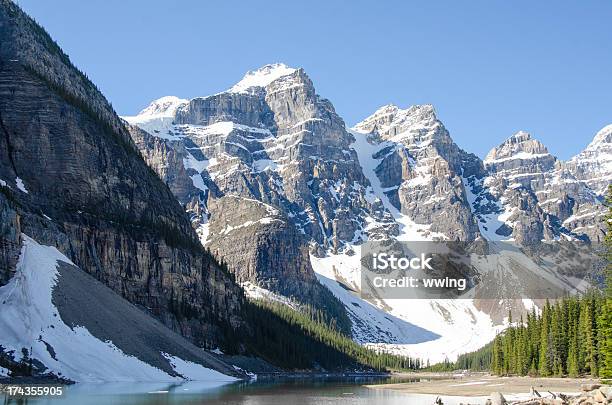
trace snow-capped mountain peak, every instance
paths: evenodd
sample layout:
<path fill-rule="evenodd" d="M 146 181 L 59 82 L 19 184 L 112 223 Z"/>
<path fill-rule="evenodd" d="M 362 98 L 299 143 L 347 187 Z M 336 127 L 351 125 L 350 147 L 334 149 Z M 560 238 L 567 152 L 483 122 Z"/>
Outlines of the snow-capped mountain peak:
<path fill-rule="evenodd" d="M 401 110 L 397 105 L 391 103 L 383 106 L 379 108 L 372 114 L 356 125 L 357 126 L 363 123 L 365 123 L 374 119 L 379 119 L 387 116 L 391 116 L 397 114 L 397 112 Z"/>
<path fill-rule="evenodd" d="M 189 100 L 180 98 L 175 96 L 165 96 L 151 102 L 147 107 L 142 110 L 135 116 L 123 116 L 122 118 L 126 120 L 130 124 L 138 126 L 142 128 L 146 131 L 157 136 L 166 137 L 168 130 L 172 127 L 175 115 L 179 108 L 188 104 Z"/>
<path fill-rule="evenodd" d="M 608 186 L 612 180 L 612 124 L 604 127 L 597 133 L 590 144 L 581 152 L 569 160 L 565 165 L 568 170 L 577 178 L 585 181 L 599 196 L 603 196 L 607 191 Z"/>
<path fill-rule="evenodd" d="M 366 133 L 375 133 L 384 138 L 406 132 L 417 127 L 425 127 L 430 126 L 436 123 L 437 119 L 434 107 L 430 104 L 416 105 L 412 105 L 404 110 L 393 104 L 387 104 L 374 112 L 374 113 L 355 125 L 353 129 L 357 132 Z"/>
<path fill-rule="evenodd" d="M 168 117 L 173 116 L 177 108 L 182 105 L 188 103 L 188 100 L 184 99 L 174 96 L 164 96 L 152 102 L 145 108 L 139 112 L 137 116 L 140 117 L 154 118 L 155 117 Z"/>
<path fill-rule="evenodd" d="M 539 141 L 531 137 L 529 133 L 525 131 L 519 131 L 510 137 L 501 144 L 491 150 L 484 159 L 484 164 L 489 164 L 501 161 L 519 159 L 523 160 L 535 158 L 539 158 L 551 156 L 545 146 Z"/>
<path fill-rule="evenodd" d="M 519 131 L 512 135 L 509 139 L 510 140 L 516 140 L 517 142 L 521 142 L 531 140 L 531 134 L 528 132 L 523 130 L 519 130 Z"/>
<path fill-rule="evenodd" d="M 595 136 L 591 143 L 585 148 L 588 150 L 598 149 L 602 147 L 610 147 L 612 144 L 612 124 L 610 124 L 601 129 Z"/>
<path fill-rule="evenodd" d="M 282 77 L 293 74 L 297 69 L 289 67 L 282 63 L 276 63 L 272 64 L 268 64 L 258 69 L 247 72 L 241 80 L 227 91 L 235 93 L 241 93 L 252 87 L 264 87 L 276 80 Z"/>

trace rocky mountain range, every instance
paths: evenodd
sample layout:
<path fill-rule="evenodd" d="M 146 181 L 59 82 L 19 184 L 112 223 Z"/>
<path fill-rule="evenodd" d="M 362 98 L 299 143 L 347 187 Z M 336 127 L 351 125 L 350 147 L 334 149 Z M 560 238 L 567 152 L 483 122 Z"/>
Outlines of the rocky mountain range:
<path fill-rule="evenodd" d="M 109 378 L 177 381 L 198 378 L 228 380 L 247 377 L 240 359 L 223 355 L 219 348 L 235 354 L 266 356 L 261 344 L 273 345 L 260 322 L 274 320 L 276 329 L 288 330 L 279 318 L 259 310 L 245 296 L 276 301 L 321 319 L 360 344 L 434 361 L 479 348 L 505 326 L 507 309 L 536 307 L 539 303 L 528 298 L 535 284 L 560 291 L 575 282 L 574 274 L 555 274 L 531 253 L 541 241 L 563 240 L 599 242 L 603 236 L 604 194 L 611 179 L 612 125 L 601 130 L 585 150 L 566 162 L 558 160 L 526 132 L 516 133 L 482 159 L 459 148 L 430 105 L 408 107 L 385 106 L 349 129 L 330 101 L 318 95 L 306 71 L 281 64 L 267 65 L 249 73 L 227 91 L 188 100 L 171 96 L 158 99 L 135 116 L 120 118 L 97 88 L 35 21 L 10 0 L 0 1 L 0 317 L 0 378 L 27 365 L 37 374 L 76 380 L 102 381 Z M 488 290 L 463 300 L 365 300 L 360 297 L 360 252 L 365 242 L 450 240 L 468 242 L 475 252 L 497 252 L 507 240 L 520 247 L 498 263 L 499 272 L 487 272 L 482 256 L 474 261 L 474 281 L 509 278 L 528 294 L 523 299 L 499 300 Z M 327 350 L 328 346 L 291 330 L 304 344 Z"/>
<path fill-rule="evenodd" d="M 202 241 L 214 249 L 219 237 L 238 230 L 225 227 L 208 232 L 217 225 L 216 215 L 207 208 L 228 196 L 256 200 L 278 210 L 310 242 L 312 253 L 339 252 L 362 240 L 398 236 L 399 225 L 391 213 L 394 209 L 409 217 L 422 235 L 457 240 L 470 240 L 511 236 L 524 241 L 549 239 L 563 235 L 595 241 L 601 240 L 603 227 L 591 217 L 592 225 L 577 220 L 588 213 L 596 216 L 610 178 L 610 127 L 602 128 L 588 148 L 565 163 L 551 155 L 543 144 L 521 131 L 490 151 L 484 160 L 459 148 L 436 115 L 432 105 L 413 106 L 405 110 L 393 105 L 384 106 L 348 131 L 330 103 L 316 94 L 312 83 L 302 70 L 276 63 L 248 73 L 233 89 L 212 96 L 185 100 L 174 97 L 165 97 L 157 100 L 135 117 L 125 117 L 132 125 L 132 134 L 150 164 L 168 184 L 180 201 L 195 215 Z M 542 224 L 542 231 L 536 235 L 524 228 L 526 215 Z M 375 160 L 373 185 L 362 160 Z M 369 159 L 358 159 L 363 136 L 367 141 Z M 496 227 L 486 222 L 494 214 L 507 218 Z M 517 221 L 511 211 L 522 210 L 524 221 Z M 375 191 L 381 191 L 391 207 L 387 207 Z M 226 217 L 223 224 L 234 226 Z M 149 138 L 134 125 L 148 132 Z M 273 212 L 262 212 L 251 219 Z M 269 223 L 255 223 L 256 228 Z"/>
<path fill-rule="evenodd" d="M 149 165 L 159 174 L 186 209 L 203 244 L 232 270 L 240 283 L 303 302 L 312 303 L 312 290 L 323 284 L 344 303 L 352 324 L 353 337 L 362 343 L 411 344 L 422 341 L 418 321 L 386 302 L 375 303 L 376 311 L 397 316 L 403 332 L 390 336 L 382 325 L 372 330 L 370 322 L 380 322 L 381 315 L 358 307 L 364 304 L 340 290 L 359 291 L 357 255 L 364 241 L 404 240 L 513 241 L 522 246 L 531 246 L 547 240 L 579 240 L 600 242 L 605 232 L 603 198 L 612 175 L 610 160 L 611 125 L 601 130 L 585 150 L 566 162 L 551 155 L 544 145 L 525 132 L 519 132 L 491 150 L 484 160 L 458 147 L 430 104 L 402 108 L 387 104 L 349 130 L 330 101 L 319 96 L 305 71 L 274 63 L 248 73 L 235 86 L 218 94 L 186 100 L 170 96 L 154 101 L 136 116 L 126 117 L 132 137 Z M 489 317 L 487 329 L 493 330 L 503 322 L 502 310 L 474 301 L 458 312 L 469 314 L 471 329 L 483 311 Z M 449 303 L 429 303 L 422 311 L 435 313 L 447 324 L 453 324 Z M 519 301 L 518 305 L 524 309 L 531 305 Z"/>

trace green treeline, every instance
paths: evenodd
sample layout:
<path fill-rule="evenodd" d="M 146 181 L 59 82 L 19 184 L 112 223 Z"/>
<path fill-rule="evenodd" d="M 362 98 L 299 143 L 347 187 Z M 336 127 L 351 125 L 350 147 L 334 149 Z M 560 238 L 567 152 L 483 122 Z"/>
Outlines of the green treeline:
<path fill-rule="evenodd" d="M 498 375 L 569 376 L 574 377 L 585 375 L 612 377 L 612 333 L 612 300 L 599 292 L 591 292 L 585 296 L 565 298 L 554 303 L 546 302 L 540 314 L 533 311 L 498 335 L 493 341 L 476 351 L 459 356 L 456 362 L 445 361 L 430 368 L 434 371 L 445 371 L 463 369 L 478 371 L 489 371 Z"/>
<path fill-rule="evenodd" d="M 487 371 L 491 371 L 492 355 L 492 350 L 493 342 L 490 342 L 476 351 L 459 355 L 457 361 L 453 362 L 447 359 L 440 363 L 428 365 L 423 369 L 424 371 L 439 372 L 445 372 L 457 370 Z"/>
<path fill-rule="evenodd" d="M 247 302 L 247 312 L 251 330 L 247 345 L 250 352 L 278 366 L 289 369 L 361 370 L 387 371 L 392 370 L 415 370 L 420 368 L 420 360 L 375 351 L 361 346 L 339 331 L 328 326 L 316 312 L 299 312 L 283 304 L 259 300 Z"/>
<path fill-rule="evenodd" d="M 467 369 L 475 371 L 488 371 L 491 369 L 492 355 L 492 350 L 493 342 L 490 342 L 482 348 L 474 352 L 460 355 L 454 365 L 453 369 L 459 369 L 463 370 Z"/>
<path fill-rule="evenodd" d="M 505 375 L 574 376 L 585 375 L 600 376 L 606 378 L 612 378 L 612 184 L 608 190 L 607 204 L 608 213 L 605 219 L 608 228 L 605 240 L 607 264 L 604 275 L 605 287 L 603 291 L 593 291 L 581 297 L 570 297 L 551 303 L 547 301 L 540 314 L 536 314 L 535 310 L 496 337 L 494 341 L 477 351 L 460 356 L 456 363 L 447 362 L 434 366 L 438 369 L 460 369 L 489 370 L 496 374 Z M 509 317 L 512 324 L 511 313 Z"/>
<path fill-rule="evenodd" d="M 609 367 L 609 348 L 606 344 L 606 333 L 610 326 L 606 321 L 610 314 L 606 312 L 606 299 L 602 294 L 594 292 L 580 298 L 567 298 L 552 304 L 547 302 L 538 316 L 535 312 L 528 314 L 525 323 L 521 317 L 517 324 L 496 337 L 491 348 L 491 371 L 497 374 L 504 375 L 512 374 L 517 375 L 564 376 L 568 375 L 573 377 L 586 374 L 594 376 L 606 375 Z"/>

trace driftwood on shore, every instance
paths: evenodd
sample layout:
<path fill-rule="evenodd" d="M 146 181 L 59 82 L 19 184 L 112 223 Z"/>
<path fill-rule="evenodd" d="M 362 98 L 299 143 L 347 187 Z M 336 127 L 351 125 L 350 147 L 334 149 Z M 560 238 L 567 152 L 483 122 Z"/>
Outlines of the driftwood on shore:
<path fill-rule="evenodd" d="M 542 398 L 538 392 L 534 390 L 531 391 L 533 398 L 525 400 L 515 401 L 510 403 L 512 405 L 605 405 L 612 404 L 612 387 L 608 386 L 602 387 L 597 384 L 586 384 L 581 387 L 582 393 L 575 396 L 569 396 L 561 393 L 555 394 L 549 391 L 551 397 L 547 398 Z M 498 393 L 492 393 L 490 401 L 486 404 L 497 405 L 504 405 L 509 404 L 506 402 L 494 402 Z"/>

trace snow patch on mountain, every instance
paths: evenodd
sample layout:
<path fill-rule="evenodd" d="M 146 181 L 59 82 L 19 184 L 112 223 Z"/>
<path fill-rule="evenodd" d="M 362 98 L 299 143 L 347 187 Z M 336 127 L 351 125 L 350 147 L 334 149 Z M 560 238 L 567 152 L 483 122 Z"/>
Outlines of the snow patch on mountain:
<path fill-rule="evenodd" d="M 187 157 L 183 159 L 183 164 L 186 170 L 187 169 L 191 169 L 195 170 L 199 173 L 200 173 L 208 167 L 210 162 L 208 159 L 200 160 L 196 159 L 191 153 L 187 152 Z"/>
<path fill-rule="evenodd" d="M 352 323 L 352 329 L 353 339 L 360 344 L 414 344 L 437 339 L 438 335 L 395 316 L 390 315 L 382 308 L 362 299 L 359 295 L 361 282 L 360 277 L 360 256 L 358 252 L 350 256 L 345 254 L 331 255 L 321 258 L 311 255 L 310 259 L 318 280 L 332 292 L 345 306 Z M 356 250 L 360 250 L 360 246 L 355 246 Z M 385 304 L 381 302 L 381 307 Z"/>
<path fill-rule="evenodd" d="M 359 296 L 361 288 L 360 246 L 354 246 L 355 251 L 354 255 L 329 255 L 320 259 L 311 255 L 311 262 L 319 281 L 329 289 L 345 306 L 353 325 L 353 338 L 359 343 L 374 349 L 428 360 L 433 363 L 442 361 L 446 358 L 454 360 L 459 354 L 478 349 L 493 339 L 500 327 L 494 325 L 490 317 L 475 307 L 470 299 L 448 300 L 400 299 L 383 299 L 372 302 L 364 300 Z"/>
<path fill-rule="evenodd" d="M 291 68 L 282 63 L 275 63 L 266 65 L 256 70 L 247 72 L 241 81 L 240 81 L 227 91 L 229 92 L 242 93 L 253 87 L 264 87 L 276 80 L 282 77 L 293 73 L 298 69 Z"/>
<path fill-rule="evenodd" d="M 207 126 L 203 126 L 190 124 L 176 125 L 176 131 L 180 132 L 183 136 L 204 137 L 210 135 L 221 135 L 228 136 L 232 131 L 237 130 L 258 135 L 265 135 L 265 137 L 257 136 L 249 136 L 249 138 L 255 138 L 259 140 L 265 139 L 268 137 L 272 136 L 269 130 L 264 128 L 251 127 L 246 125 L 239 124 L 229 121 L 220 121 Z"/>
<path fill-rule="evenodd" d="M 29 193 L 25 186 L 25 185 L 22 179 L 18 177 L 17 177 L 15 181 L 16 183 L 16 187 L 21 191 L 27 194 Z"/>
<path fill-rule="evenodd" d="M 494 325 L 490 317 L 475 307 L 472 300 L 464 299 L 448 300 L 408 299 L 384 300 L 390 308 L 389 314 L 427 329 L 441 336 L 437 339 L 410 345 L 388 344 L 365 344 L 369 347 L 394 353 L 419 358 L 432 364 L 446 360 L 455 361 L 460 354 L 476 350 L 488 343 L 506 326 L 502 325 Z"/>
<path fill-rule="evenodd" d="M 548 156 L 548 153 L 536 153 L 522 152 L 518 152 L 511 156 L 499 158 L 488 157 L 483 161 L 487 164 L 497 162 L 502 162 L 510 160 L 527 160 L 542 157 Z"/>
<path fill-rule="evenodd" d="M 250 282 L 245 282 L 240 284 L 241 285 L 247 297 L 256 300 L 264 300 L 281 303 L 290 307 L 297 310 L 300 305 L 289 298 L 266 289 L 255 284 Z"/>
<path fill-rule="evenodd" d="M 208 188 L 205 184 L 201 174 L 198 173 L 191 176 L 190 177 L 195 188 L 196 188 L 204 192 L 208 190 Z"/>
<path fill-rule="evenodd" d="M 509 220 L 513 213 L 513 209 L 502 205 L 503 197 L 499 200 L 495 199 L 489 192 L 485 184 L 487 178 L 477 178 L 473 176 L 466 178 L 462 176 L 462 180 L 466 191 L 466 196 L 472 211 L 476 217 L 480 232 L 486 239 L 491 241 L 502 240 L 512 240 L 507 233 L 502 231 L 507 227 L 511 229 L 513 225 Z"/>
<path fill-rule="evenodd" d="M 208 240 L 210 232 L 210 224 L 208 216 L 204 215 L 200 221 L 201 221 L 200 225 L 196 228 L 196 234 L 197 234 L 201 244 L 205 247 L 208 242 Z"/>
<path fill-rule="evenodd" d="M 172 132 L 174 124 L 174 119 L 177 109 L 187 104 L 189 100 L 179 98 L 175 96 L 165 96 L 153 101 L 147 107 L 142 110 L 135 116 L 121 116 L 129 123 L 139 127 L 152 135 L 165 139 L 175 139 Z"/>
<path fill-rule="evenodd" d="M 378 159 L 374 157 L 378 152 L 392 144 L 385 142 L 378 144 L 374 144 L 369 142 L 366 135 L 354 129 L 352 133 L 356 141 L 350 146 L 356 152 L 364 174 L 371 184 L 373 195 L 377 198 L 381 200 L 385 208 L 390 212 L 397 223 L 400 224 L 400 233 L 396 239 L 402 241 L 411 241 L 428 240 L 432 237 L 444 237 L 442 234 L 429 232 L 430 225 L 420 224 L 415 223 L 410 217 L 401 213 L 390 201 L 375 171 L 382 159 L 382 157 Z"/>
<path fill-rule="evenodd" d="M 175 372 L 182 376 L 185 376 L 185 380 L 196 381 L 221 382 L 226 382 L 237 381 L 237 379 L 223 374 L 215 370 L 209 369 L 204 367 L 199 364 L 182 359 L 176 356 L 173 356 L 167 353 L 161 353 L 167 359 Z"/>

